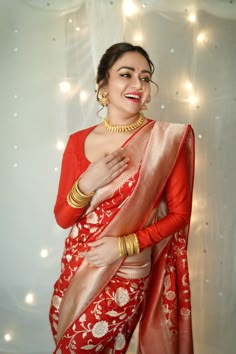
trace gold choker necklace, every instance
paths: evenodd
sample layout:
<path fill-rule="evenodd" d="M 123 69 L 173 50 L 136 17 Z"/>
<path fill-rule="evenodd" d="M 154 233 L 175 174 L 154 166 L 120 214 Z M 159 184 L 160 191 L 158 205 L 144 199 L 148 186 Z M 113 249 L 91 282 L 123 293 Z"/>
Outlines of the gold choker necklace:
<path fill-rule="evenodd" d="M 126 132 L 128 132 L 138 128 L 142 125 L 145 119 L 145 118 L 141 113 L 139 117 L 134 123 L 126 125 L 111 125 L 109 122 L 107 116 L 105 119 L 104 117 L 103 123 L 105 127 L 108 131 L 121 133 Z"/>

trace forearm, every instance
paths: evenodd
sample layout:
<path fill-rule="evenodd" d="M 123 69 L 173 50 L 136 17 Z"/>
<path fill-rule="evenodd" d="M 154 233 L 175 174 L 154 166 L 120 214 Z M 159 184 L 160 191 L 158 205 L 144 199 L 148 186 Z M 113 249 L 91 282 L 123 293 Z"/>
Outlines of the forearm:
<path fill-rule="evenodd" d="M 189 214 L 181 215 L 173 213 L 169 213 L 169 214 L 159 221 L 148 227 L 136 232 L 138 238 L 140 249 L 141 250 L 152 245 L 161 241 L 165 238 L 174 233 L 179 231 L 186 226 L 189 222 Z"/>

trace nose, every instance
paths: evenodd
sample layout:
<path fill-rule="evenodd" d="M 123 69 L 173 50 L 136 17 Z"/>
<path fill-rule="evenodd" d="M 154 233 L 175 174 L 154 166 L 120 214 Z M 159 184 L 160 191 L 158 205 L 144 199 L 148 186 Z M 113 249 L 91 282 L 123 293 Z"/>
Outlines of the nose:
<path fill-rule="evenodd" d="M 133 79 L 132 86 L 139 91 L 143 91 L 143 86 L 141 81 L 139 77 L 133 77 Z"/>

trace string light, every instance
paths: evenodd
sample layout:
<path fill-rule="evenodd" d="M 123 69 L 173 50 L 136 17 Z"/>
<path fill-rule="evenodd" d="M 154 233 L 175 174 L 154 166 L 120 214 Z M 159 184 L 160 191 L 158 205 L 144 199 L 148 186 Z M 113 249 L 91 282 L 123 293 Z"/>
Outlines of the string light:
<path fill-rule="evenodd" d="M 40 253 L 40 255 L 43 259 L 44 258 L 48 257 L 48 250 L 46 249 L 42 249 Z"/>
<path fill-rule="evenodd" d="M 206 34 L 202 32 L 203 33 L 199 33 L 197 37 L 197 42 L 201 44 L 205 43 L 207 39 Z"/>
<path fill-rule="evenodd" d="M 128 17 L 133 15 L 137 12 L 137 8 L 133 2 L 132 0 L 124 0 L 123 3 L 123 11 L 124 15 Z"/>
<path fill-rule="evenodd" d="M 80 27 L 76 27 L 76 31 L 80 31 Z"/>
<path fill-rule="evenodd" d="M 85 102 L 88 98 L 88 92 L 84 90 L 83 89 L 80 93 L 80 98 L 81 102 Z"/>
<path fill-rule="evenodd" d="M 191 91 L 193 88 L 193 86 L 191 82 L 189 81 L 187 81 L 184 86 L 185 86 L 185 89 L 189 91 Z"/>
<path fill-rule="evenodd" d="M 63 141 L 62 140 L 58 140 L 56 144 L 57 151 L 58 150 L 60 151 L 64 149 L 65 145 Z"/>
<path fill-rule="evenodd" d="M 25 303 L 29 304 L 33 304 L 34 302 L 34 294 L 32 293 L 28 293 L 25 297 Z"/>
<path fill-rule="evenodd" d="M 59 83 L 59 87 L 62 93 L 67 93 L 71 91 L 71 84 L 67 81 L 63 81 Z"/>
<path fill-rule="evenodd" d="M 192 104 L 192 106 L 197 104 L 199 100 L 198 99 L 196 96 L 192 95 L 188 97 L 188 101 L 191 106 Z"/>
<path fill-rule="evenodd" d="M 8 342 L 12 340 L 12 337 L 10 333 L 6 333 L 4 336 L 4 340 L 7 342 Z"/>
<path fill-rule="evenodd" d="M 188 17 L 188 21 L 192 23 L 195 23 L 197 19 L 196 14 L 194 13 L 190 13 Z"/>
<path fill-rule="evenodd" d="M 143 35 L 140 33 L 138 33 L 134 35 L 134 41 L 136 42 L 140 42 L 140 44 L 143 40 Z"/>

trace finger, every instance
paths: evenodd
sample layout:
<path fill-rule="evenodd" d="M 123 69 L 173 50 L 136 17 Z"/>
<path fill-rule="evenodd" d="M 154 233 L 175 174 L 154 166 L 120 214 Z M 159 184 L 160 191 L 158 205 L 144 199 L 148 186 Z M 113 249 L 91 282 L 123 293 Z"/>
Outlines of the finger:
<path fill-rule="evenodd" d="M 101 238 L 95 241 L 91 242 L 88 243 L 89 248 L 90 247 L 96 247 L 102 245 L 104 242 L 105 241 Z"/>
<path fill-rule="evenodd" d="M 113 172 L 112 171 L 111 178 L 112 180 L 119 176 L 128 166 L 128 163 L 127 163 L 121 167 Z"/>
<path fill-rule="evenodd" d="M 117 163 L 112 166 L 111 169 L 114 173 L 115 171 L 120 169 L 124 166 L 127 166 L 129 162 L 129 158 L 127 157 L 125 158 L 121 161 L 117 161 Z"/>
<path fill-rule="evenodd" d="M 120 159 L 125 157 L 124 150 L 123 148 L 120 148 L 115 151 L 109 154 L 105 157 L 105 163 L 108 164 L 114 159 L 118 158 Z"/>

